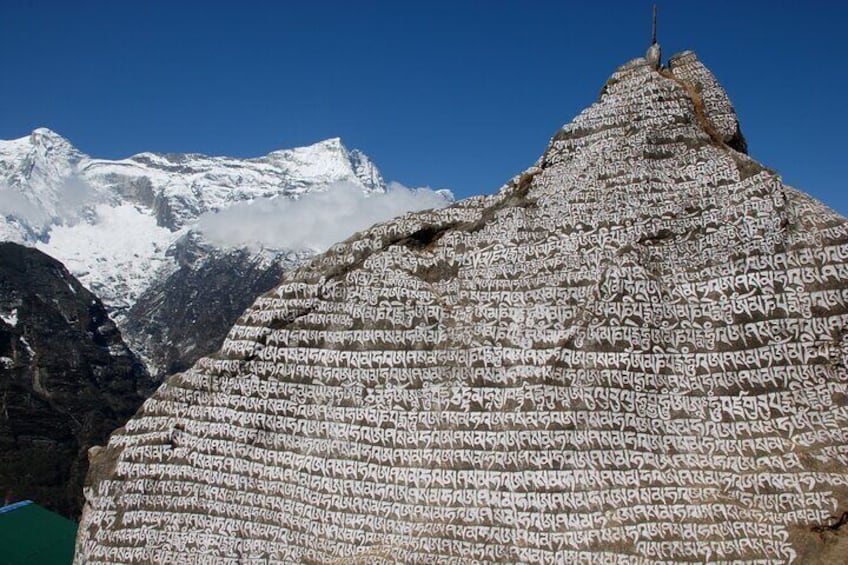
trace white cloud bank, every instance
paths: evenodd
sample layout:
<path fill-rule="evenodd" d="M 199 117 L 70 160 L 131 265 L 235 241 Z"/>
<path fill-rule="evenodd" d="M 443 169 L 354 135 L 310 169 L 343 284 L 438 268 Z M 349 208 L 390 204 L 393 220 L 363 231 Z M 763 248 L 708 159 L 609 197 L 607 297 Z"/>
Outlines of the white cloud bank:
<path fill-rule="evenodd" d="M 36 204 L 32 202 L 19 192 L 6 187 L 0 183 L 0 215 L 19 218 L 28 224 L 36 226 L 40 228 L 48 224 L 50 220 L 50 215 Z"/>
<path fill-rule="evenodd" d="M 0 237 L 21 243 L 26 243 L 46 236 L 53 226 L 58 225 L 72 226 L 92 215 L 94 206 L 98 201 L 98 194 L 85 182 L 74 174 L 58 181 L 54 187 L 43 182 L 24 191 L 16 187 L 11 187 L 0 180 L 0 218 L 5 218 L 5 222 L 0 221 Z"/>
<path fill-rule="evenodd" d="M 210 242 L 219 246 L 324 251 L 332 245 L 376 223 L 394 218 L 407 212 L 443 207 L 453 202 L 449 191 L 434 191 L 428 188 L 410 189 L 398 183 L 391 183 L 386 192 L 367 195 L 357 186 L 347 183 L 329 185 L 325 191 L 310 192 L 296 201 L 284 198 L 260 199 L 247 203 L 239 203 L 219 212 L 205 214 L 198 219 L 198 228 Z"/>

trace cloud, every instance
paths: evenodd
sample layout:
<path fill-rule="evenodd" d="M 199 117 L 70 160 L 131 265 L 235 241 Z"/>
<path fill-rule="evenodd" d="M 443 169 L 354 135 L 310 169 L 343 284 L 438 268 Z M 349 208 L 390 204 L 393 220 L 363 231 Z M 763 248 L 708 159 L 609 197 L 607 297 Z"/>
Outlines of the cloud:
<path fill-rule="evenodd" d="M 324 251 L 332 245 L 376 223 L 394 218 L 407 212 L 444 207 L 453 201 L 452 195 L 447 191 L 434 191 L 428 188 L 410 189 L 398 183 L 391 183 L 386 192 L 366 194 L 357 186 L 349 183 L 337 183 L 328 186 L 325 190 L 311 192 L 296 201 L 285 198 L 260 199 L 247 203 L 239 203 L 219 212 L 205 214 L 198 219 L 198 228 L 210 242 L 219 246 Z"/>
<path fill-rule="evenodd" d="M 72 173 L 61 180 L 54 188 L 42 182 L 36 183 L 25 191 L 0 182 L 0 216 L 16 219 L 35 233 L 46 232 L 55 224 L 73 225 L 92 215 L 92 206 L 98 201 L 98 194 L 82 179 Z"/>
<path fill-rule="evenodd" d="M 51 219 L 48 214 L 28 199 L 20 192 L 4 186 L 0 185 L 0 215 L 18 218 L 27 224 L 41 229 Z"/>

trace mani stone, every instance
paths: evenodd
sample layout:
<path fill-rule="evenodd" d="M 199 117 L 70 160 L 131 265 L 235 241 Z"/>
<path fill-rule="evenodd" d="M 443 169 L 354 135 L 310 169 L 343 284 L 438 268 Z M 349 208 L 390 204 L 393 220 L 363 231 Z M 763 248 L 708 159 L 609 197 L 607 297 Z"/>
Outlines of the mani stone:
<path fill-rule="evenodd" d="M 845 219 L 806 195 L 782 184 L 779 176 L 748 158 L 728 97 L 709 71 L 689 52 L 659 70 L 640 58 L 615 71 L 598 101 L 557 133 L 538 162 L 492 196 L 473 197 L 442 210 L 418 213 L 372 227 L 290 273 L 242 315 L 218 352 L 168 380 L 92 459 L 77 546 L 76 563 L 697 563 L 825 563 L 845 560 L 848 513 L 848 308 L 848 226 Z"/>

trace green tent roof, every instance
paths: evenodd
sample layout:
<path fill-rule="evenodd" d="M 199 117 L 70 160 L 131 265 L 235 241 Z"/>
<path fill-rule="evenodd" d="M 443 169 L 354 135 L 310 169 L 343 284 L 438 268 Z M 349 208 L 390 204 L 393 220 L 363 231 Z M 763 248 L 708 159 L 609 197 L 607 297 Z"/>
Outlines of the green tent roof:
<path fill-rule="evenodd" d="M 69 565 L 73 559 L 77 524 L 30 501 L 23 501 L 0 508 L 0 565 Z"/>

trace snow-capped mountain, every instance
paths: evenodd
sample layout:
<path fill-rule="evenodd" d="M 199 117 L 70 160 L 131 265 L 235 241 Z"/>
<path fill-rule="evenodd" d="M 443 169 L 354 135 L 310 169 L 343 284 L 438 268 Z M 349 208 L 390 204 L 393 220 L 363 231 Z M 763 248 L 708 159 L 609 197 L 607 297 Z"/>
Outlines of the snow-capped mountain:
<path fill-rule="evenodd" d="M 244 159 L 188 154 L 144 153 L 116 161 L 91 158 L 77 150 L 66 139 L 46 128 L 38 128 L 28 137 L 0 142 L 0 213 L 5 218 L 0 224 L 0 239 L 34 246 L 65 263 L 68 268 L 118 313 L 131 306 L 160 270 L 177 267 L 165 251 L 205 213 L 221 211 L 238 202 L 282 197 L 295 198 L 343 181 L 367 193 L 384 192 L 387 187 L 375 165 L 361 151 L 348 151 L 337 137 L 306 147 L 276 151 L 260 158 Z"/>
<path fill-rule="evenodd" d="M 183 367 L 194 360 L 190 356 L 178 362 L 160 355 L 162 348 L 174 349 L 168 342 L 172 316 L 186 324 L 202 325 L 205 316 L 195 311 L 170 312 L 174 305 L 163 294 L 187 283 L 196 293 L 187 303 L 208 312 L 220 299 L 228 301 L 227 320 L 221 327 L 221 339 L 240 311 L 252 302 L 252 294 L 233 300 L 220 295 L 221 289 L 230 287 L 226 272 L 254 273 L 256 279 L 246 286 L 250 292 L 263 292 L 283 270 L 300 263 L 319 249 L 286 245 L 276 237 L 270 245 L 251 235 L 251 250 L 238 240 L 230 244 L 220 238 L 205 239 L 200 221 L 237 208 L 236 223 L 253 225 L 252 210 L 264 210 L 262 229 L 276 232 L 276 225 L 293 226 L 278 203 L 303 199 L 342 185 L 361 199 L 385 196 L 392 192 L 375 165 L 360 151 L 347 149 L 338 137 L 308 146 L 274 151 L 262 157 L 243 159 L 192 154 L 142 153 L 119 161 L 92 158 L 76 149 L 68 140 L 47 128 L 39 128 L 26 137 L 0 142 L 0 239 L 33 246 L 63 262 L 70 271 L 104 301 L 129 342 L 159 375 L 165 367 Z M 445 205 L 453 199 L 449 192 L 423 190 L 425 198 L 415 198 L 391 209 L 391 215 L 369 223 L 414 209 Z M 188 281 L 188 274 L 216 272 L 217 285 L 210 280 Z M 145 320 L 132 320 L 133 308 L 144 296 L 143 306 L 135 310 Z M 188 328 L 178 328 L 177 335 L 191 334 Z M 326 208 L 332 204 L 320 201 L 317 206 Z"/>
<path fill-rule="evenodd" d="M 0 211 L 6 219 L 0 225 L 0 237 L 6 241 L 29 242 L 45 239 L 51 225 L 64 221 L 76 221 L 78 212 L 88 204 L 93 204 L 99 197 L 108 199 L 107 195 L 96 194 L 96 188 L 79 183 L 78 168 L 88 158 L 55 132 L 41 127 L 27 137 L 6 141 L 0 140 Z"/>
<path fill-rule="evenodd" d="M 262 157 L 243 159 L 207 156 L 199 154 L 162 154 L 146 152 L 121 160 L 93 159 L 73 147 L 69 141 L 47 128 L 37 128 L 28 137 L 0 142 L 0 187 L 4 200 L 17 193 L 18 198 L 5 202 L 2 210 L 7 216 L 10 210 L 19 212 L 24 227 L 39 228 L 34 236 L 42 237 L 51 224 L 67 222 L 68 215 L 96 204 L 135 203 L 154 211 L 158 225 L 174 230 L 189 224 L 204 212 L 221 210 L 238 201 L 281 196 L 295 197 L 336 182 L 347 182 L 360 186 L 364 192 L 385 191 L 386 185 L 379 171 L 366 155 L 357 150 L 348 151 L 337 137 L 305 147 L 275 151 Z"/>
<path fill-rule="evenodd" d="M 338 137 L 306 147 L 276 151 L 260 158 L 240 159 L 192 154 L 167 154 L 143 153 L 123 160 L 113 161 L 95 159 L 84 160 L 79 168 L 80 174 L 89 183 L 152 209 L 159 225 L 174 230 L 188 225 L 204 213 L 218 211 L 240 201 L 283 196 L 298 197 L 312 190 L 339 182 L 347 182 L 359 186 L 363 192 L 384 191 L 386 186 L 378 170 L 365 155 L 356 150 L 348 151 Z"/>

